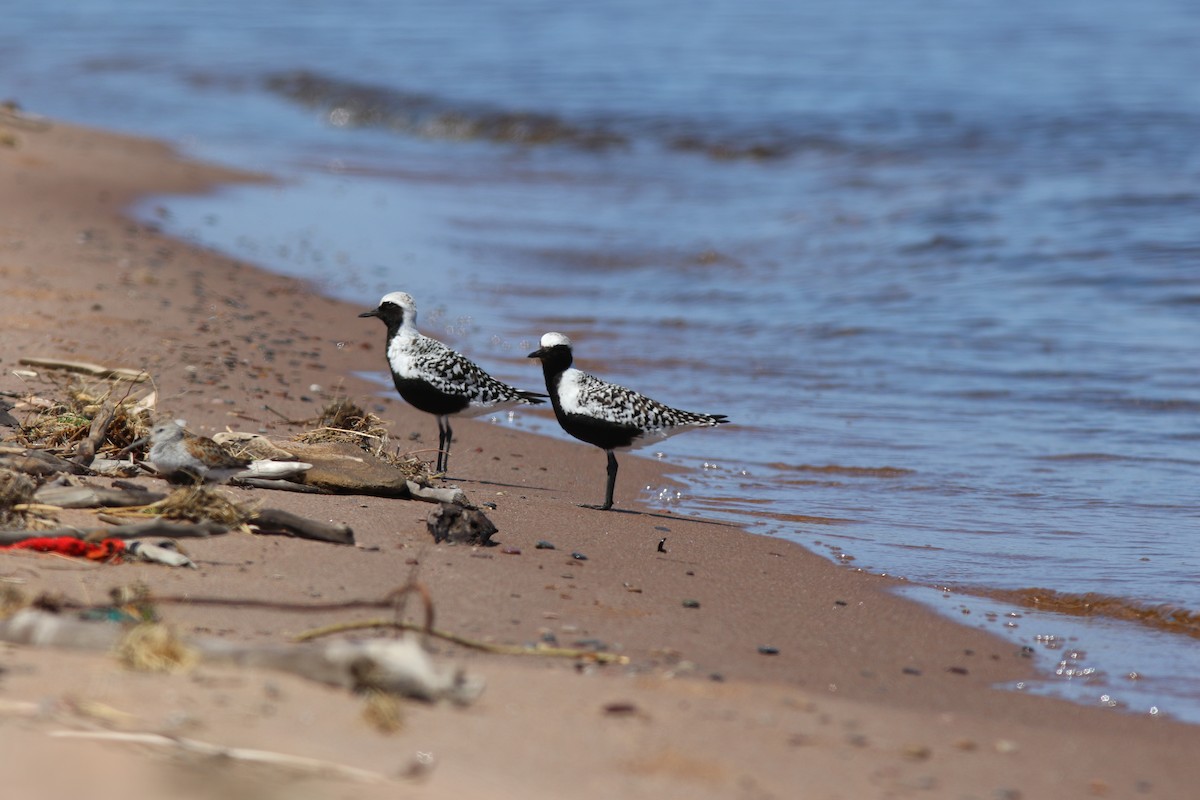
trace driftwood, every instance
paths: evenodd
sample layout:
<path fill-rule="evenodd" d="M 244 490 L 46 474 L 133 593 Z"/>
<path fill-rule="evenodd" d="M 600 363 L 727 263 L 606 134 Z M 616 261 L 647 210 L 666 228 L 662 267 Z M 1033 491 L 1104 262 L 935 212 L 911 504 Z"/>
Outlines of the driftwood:
<path fill-rule="evenodd" d="M 55 369 L 84 374 L 98 378 L 110 380 L 123 380 L 133 382 L 143 382 L 149 379 L 150 375 L 146 371 L 123 368 L 112 368 L 90 363 L 48 358 L 30 357 L 19 358 L 19 363 L 23 365 L 51 369 Z"/>
<path fill-rule="evenodd" d="M 65 472 L 78 475 L 88 474 L 87 468 L 40 450 L 11 447 L 1 447 L 0 452 L 0 466 L 27 474 L 44 477 Z"/>
<path fill-rule="evenodd" d="M 82 739 L 172 748 L 188 754 L 203 756 L 222 763 L 236 761 L 261 764 L 324 777 L 342 778 L 367 783 L 380 783 L 388 781 L 387 777 L 381 774 L 332 762 L 270 751 L 222 746 L 192 739 L 151 733 L 61 730 L 49 733 L 51 737 Z"/>
<path fill-rule="evenodd" d="M 465 492 L 457 487 L 447 487 L 443 488 L 422 486 L 413 481 L 409 480 L 407 486 L 411 499 L 421 500 L 429 502 L 455 504 L 464 506 L 469 505 Z"/>
<path fill-rule="evenodd" d="M 113 526 L 84 528 L 76 527 L 64 527 L 41 530 L 0 530 L 0 545 L 13 544 L 33 538 L 53 537 L 66 537 L 92 541 L 97 541 L 107 538 L 126 540 L 145 537 L 182 538 L 206 538 L 228 533 L 230 528 L 214 522 L 184 523 L 158 519 L 152 519 L 147 521 Z"/>
<path fill-rule="evenodd" d="M 261 644 L 241 643 L 212 638 L 188 640 L 183 644 L 196 652 L 203 661 L 282 670 L 315 681 L 356 691 L 373 689 L 431 702 L 444 699 L 459 704 L 472 703 L 483 690 L 483 681 L 467 677 L 462 670 L 438 667 L 415 639 L 409 637 L 400 639 L 374 639 L 358 642 L 337 640 L 320 644 Z M 0 641 L 18 644 L 49 646 L 108 652 L 114 650 L 126 636 L 129 629 L 111 623 L 81 620 L 33 608 L 24 608 L 0 622 Z"/>
<path fill-rule="evenodd" d="M 83 484 L 74 486 L 43 486 L 34 493 L 35 502 L 56 507 L 78 509 L 85 508 L 143 506 L 163 499 L 168 495 L 130 485 L 125 488 L 109 488 Z"/>
<path fill-rule="evenodd" d="M 403 620 L 378 619 L 335 624 L 307 631 L 292 637 L 295 642 L 309 641 L 325 636 L 356 631 L 386 628 L 417 632 L 469 648 L 493 654 L 578 659 L 604 664 L 629 664 L 629 657 L 591 648 L 550 646 L 542 644 L 530 645 L 511 645 L 475 639 L 432 627 Z"/>
<path fill-rule="evenodd" d="M 99 412 L 95 415 L 90 426 L 88 435 L 76 448 L 72 461 L 82 467 L 89 467 L 95 457 L 97 449 L 102 445 L 107 434 L 108 429 L 115 418 L 117 411 L 117 405 L 106 400 Z"/>
<path fill-rule="evenodd" d="M 246 478 L 237 478 L 237 483 L 246 487 L 311 494 L 329 494 L 331 493 L 318 487 L 287 480 L 280 480 L 248 477 Z"/>
<path fill-rule="evenodd" d="M 280 530 L 301 538 L 340 544 L 354 544 L 353 530 L 345 524 L 321 522 L 303 517 L 283 510 L 266 508 L 258 511 L 249 522 L 264 532 Z"/>

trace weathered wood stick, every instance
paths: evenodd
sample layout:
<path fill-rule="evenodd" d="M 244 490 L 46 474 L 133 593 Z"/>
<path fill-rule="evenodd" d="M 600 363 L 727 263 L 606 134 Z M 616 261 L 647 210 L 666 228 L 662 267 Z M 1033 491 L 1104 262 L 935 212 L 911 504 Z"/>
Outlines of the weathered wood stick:
<path fill-rule="evenodd" d="M 181 737 L 171 737 L 153 733 L 61 730 L 50 732 L 50 736 L 58 738 L 73 738 L 173 748 L 188 753 L 196 754 L 224 761 L 239 761 L 263 764 L 294 770 L 315 775 L 342 778 L 367 783 L 382 783 L 388 780 L 386 775 L 333 762 L 270 751 L 223 746 Z"/>
<path fill-rule="evenodd" d="M 329 492 L 317 486 L 305 484 L 299 484 L 292 481 L 250 477 L 244 478 L 237 477 L 236 480 L 238 484 L 256 488 L 315 494 L 329 494 Z"/>
<path fill-rule="evenodd" d="M 249 522 L 264 531 L 281 530 L 297 537 L 340 544 L 354 544 L 353 530 L 348 525 L 337 523 L 327 523 L 307 518 L 279 509 L 263 508 Z"/>
<path fill-rule="evenodd" d="M 83 467 L 89 467 L 95 457 L 97 450 L 106 437 L 108 429 L 116 416 L 117 406 L 106 400 L 101 409 L 93 418 L 88 435 L 76 448 L 73 462 Z"/>
<path fill-rule="evenodd" d="M 85 474 L 89 472 L 87 468 L 53 455 L 49 452 L 29 449 L 25 449 L 18 452 L 0 452 L 0 465 L 19 472 L 33 475 L 46 476 L 64 472 L 72 474 Z"/>
<path fill-rule="evenodd" d="M 100 528 L 61 527 L 52 529 L 32 531 L 28 530 L 0 530 L 0 545 L 13 544 L 35 538 L 71 537 L 83 540 L 96 541 L 107 538 L 128 539 L 155 536 L 170 538 L 204 538 L 229 533 L 229 528 L 214 522 L 181 523 L 158 519 L 152 519 L 148 521 Z"/>
<path fill-rule="evenodd" d="M 58 507 L 79 509 L 83 508 L 145 506 L 163 499 L 168 495 L 137 487 L 128 489 L 110 488 L 86 485 L 76 486 L 43 486 L 35 492 L 34 498 L 36 502 Z"/>
<path fill-rule="evenodd" d="M 89 375 L 97 378 L 123 380 L 134 382 L 143 382 L 149 379 L 150 375 L 146 371 L 123 368 L 112 368 L 86 362 L 80 362 L 49 358 L 31 357 L 21 357 L 18 362 L 23 365 L 61 370 Z"/>

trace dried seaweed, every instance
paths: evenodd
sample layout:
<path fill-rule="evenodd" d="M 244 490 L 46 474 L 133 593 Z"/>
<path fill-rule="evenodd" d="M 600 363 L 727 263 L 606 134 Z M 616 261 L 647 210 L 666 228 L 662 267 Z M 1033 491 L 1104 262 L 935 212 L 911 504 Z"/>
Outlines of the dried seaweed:
<path fill-rule="evenodd" d="M 257 513 L 251 504 L 240 504 L 233 501 L 222 491 L 200 485 L 178 488 L 161 501 L 145 506 L 141 509 L 142 513 L 149 513 L 166 519 L 195 522 L 210 521 L 230 527 L 236 527 L 246 524 Z"/>
<path fill-rule="evenodd" d="M 121 387 L 111 382 L 91 384 L 74 378 L 69 384 L 56 383 L 54 387 L 57 397 L 39 404 L 25 416 L 15 438 L 24 446 L 60 452 L 71 448 L 87 438 L 93 419 L 104 411 L 106 403 L 115 406 L 113 419 L 108 427 L 104 441 L 98 450 L 113 452 L 121 450 L 148 432 L 150 424 L 149 411 L 128 395 L 128 384 L 122 388 L 123 396 L 114 399 L 114 392 Z"/>
<path fill-rule="evenodd" d="M 406 478 L 423 485 L 428 485 L 432 477 L 428 465 L 411 453 L 404 453 L 391 445 L 386 425 L 379 417 L 345 398 L 338 398 L 328 404 L 317 419 L 315 428 L 293 437 L 296 442 L 313 443 L 336 441 L 353 443 L 401 470 Z"/>

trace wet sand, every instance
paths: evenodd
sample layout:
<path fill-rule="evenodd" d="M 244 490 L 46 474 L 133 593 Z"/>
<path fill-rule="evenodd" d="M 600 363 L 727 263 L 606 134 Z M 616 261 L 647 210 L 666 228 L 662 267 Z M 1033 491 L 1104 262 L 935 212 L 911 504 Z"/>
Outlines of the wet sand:
<path fill-rule="evenodd" d="M 497 548 L 435 545 L 424 524 L 430 505 L 402 500 L 231 489 L 242 498 L 353 526 L 358 547 L 240 534 L 186 544 L 201 569 L 85 564 L 29 555 L 0 555 L 0 579 L 30 594 L 53 590 L 84 601 L 103 598 L 111 587 L 143 580 L 156 593 L 316 602 L 380 596 L 415 575 L 431 592 L 440 629 L 503 643 L 600 641 L 629 658 L 629 665 L 598 666 L 541 657 L 494 656 L 436 643 L 436 655 L 488 683 L 482 698 L 467 708 L 404 703 L 401 730 L 385 735 L 363 719 L 363 701 L 340 691 L 269 672 L 205 666 L 177 675 L 131 673 L 106 656 L 7 646 L 0 649 L 0 746 L 11 796 L 51 797 L 84 779 L 93 797 L 227 796 L 266 783 L 287 797 L 882 798 L 1188 797 L 1200 780 L 1200 731 L 1193 726 L 997 690 L 1032 673 L 1024 653 L 985 632 L 954 624 L 888 593 L 892 581 L 839 567 L 789 542 L 751 535 L 722 524 L 637 507 L 633 487 L 663 480 L 658 462 L 624 456 L 615 513 L 581 509 L 603 491 L 604 455 L 587 445 L 554 441 L 482 421 L 456 422 L 451 477 L 498 525 Z M 394 439 L 432 456 L 436 423 L 354 375 L 383 367 L 383 326 L 303 284 L 167 238 L 121 214 L 134 199 L 149 193 L 206 191 L 228 180 L 264 180 L 182 160 L 163 144 L 55 123 L 40 131 L 0 121 L 0 346 L 0 389 L 19 392 L 28 384 L 13 372 L 24 355 L 81 360 L 150 371 L 160 393 L 158 410 L 205 434 L 228 427 L 286 438 L 335 393 L 381 409 Z M 98 727 L 165 733 L 215 743 L 325 759 L 387 776 L 382 783 L 306 777 L 219 760 L 181 759 L 156 748 L 61 738 L 54 731 Z M 302 615 L 205 607 L 170 607 L 164 615 L 185 633 L 267 642 L 354 614 Z M 533 364 L 525 388 L 539 389 L 540 373 Z"/>

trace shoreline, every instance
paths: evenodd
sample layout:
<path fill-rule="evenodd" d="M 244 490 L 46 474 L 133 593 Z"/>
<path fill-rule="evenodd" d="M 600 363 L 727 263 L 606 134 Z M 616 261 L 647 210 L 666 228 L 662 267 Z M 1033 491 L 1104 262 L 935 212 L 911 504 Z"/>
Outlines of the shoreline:
<path fill-rule="evenodd" d="M 891 580 L 849 571 L 795 544 L 718 523 L 627 507 L 609 514 L 576 508 L 599 488 L 604 467 L 594 448 L 466 419 L 456 425 L 455 476 L 474 502 L 495 502 L 496 540 L 521 555 L 433 544 L 425 530 L 423 503 L 348 496 L 303 496 L 249 489 L 280 508 L 350 523 L 362 546 L 350 549 L 274 537 L 230 537 L 188 545 L 202 569 L 186 573 L 148 565 L 80 567 L 0 554 L 0 575 L 20 579 L 23 591 L 103 596 L 109 587 L 141 580 L 162 593 L 334 600 L 388 591 L 415 569 L 432 593 L 441 627 L 502 642 L 599 640 L 631 658 L 630 666 L 577 669 L 570 663 L 488 656 L 439 645 L 439 659 L 460 664 L 490 684 L 478 704 L 463 710 L 407 705 L 403 730 L 385 737 L 360 719 L 360 702 L 343 693 L 261 673 L 199 667 L 210 678 L 132 674 L 105 658 L 5 646 L 0 700 L 37 701 L 68 696 L 53 679 L 86 669 L 88 694 L 139 719 L 141 730 L 162 726 L 173 703 L 191 710 L 199 739 L 324 757 L 393 775 L 406 763 L 396 751 L 437 753 L 437 763 L 419 785 L 359 787 L 365 795 L 556 797 L 568 785 L 574 796 L 789 797 L 798 784 L 812 797 L 965 796 L 1184 796 L 1200 775 L 1189 754 L 1200 741 L 1200 728 L 991 688 L 1032 675 L 1030 662 L 1011 644 L 890 593 Z M 263 407 L 296 419 L 310 418 L 333 393 L 381 405 L 393 439 L 418 449 L 435 443 L 435 423 L 355 374 L 382 370 L 384 336 L 376 321 L 355 319 L 361 308 L 317 295 L 310 285 L 168 238 L 124 215 L 133 200 L 152 194 L 210 191 L 227 182 L 265 178 L 183 160 L 166 144 L 51 122 L 47 130 L 12 130 L 16 142 L 0 149 L 0 282 L 7 325 L 0 335 L 0 390 L 23 390 L 13 371 L 22 356 L 51 356 L 150 370 L 159 390 L 159 412 L 186 418 L 194 431 L 263 429 L 281 439 L 296 431 Z M 146 775 L 162 764 L 153 753 L 46 737 L 61 722 L 53 716 L 0 725 L 0 744 L 34 764 L 68 757 L 88 762 L 109 759 Z M 268 640 L 310 624 L 269 614 L 178 607 L 167 614 L 186 633 L 207 630 L 237 640 Z M 644 458 L 624 458 L 620 469 L 624 487 L 662 478 L 662 466 Z M 271 683 L 286 684 L 282 699 L 264 699 Z M 633 714 L 605 713 L 613 702 L 631 705 Z M 314 707 L 330 722 L 299 722 Z M 42 788 L 33 770 L 16 787 Z M 557 550 L 536 550 L 538 540 L 553 541 Z"/>

